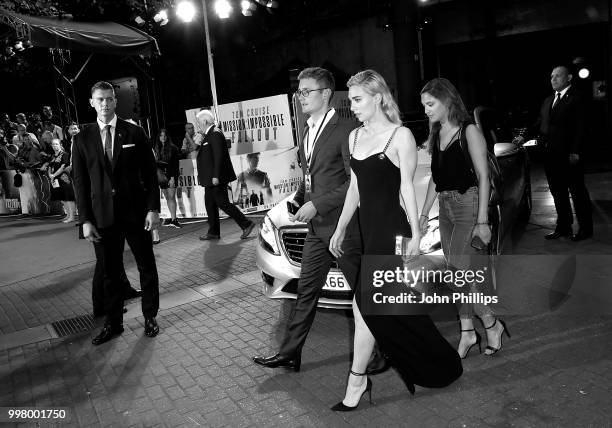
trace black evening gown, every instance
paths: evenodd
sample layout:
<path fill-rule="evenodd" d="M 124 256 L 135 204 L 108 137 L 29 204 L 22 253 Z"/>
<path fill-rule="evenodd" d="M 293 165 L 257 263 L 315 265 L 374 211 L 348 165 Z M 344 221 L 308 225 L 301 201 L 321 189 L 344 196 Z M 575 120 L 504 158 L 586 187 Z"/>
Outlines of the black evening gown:
<path fill-rule="evenodd" d="M 361 314 L 381 349 L 388 358 L 390 363 L 399 373 L 412 393 L 415 385 L 433 388 L 445 387 L 460 377 L 463 371 L 461 361 L 456 351 L 440 333 L 428 315 L 367 315 Z M 406 214 L 400 203 L 400 170 L 390 160 L 385 153 L 381 152 L 360 160 L 351 157 L 350 165 L 357 178 L 360 200 L 359 216 L 363 239 L 364 255 L 393 255 L 395 251 L 395 235 L 410 236 L 411 231 Z M 356 289 L 357 303 L 361 309 L 359 296 L 362 285 L 360 280 Z"/>

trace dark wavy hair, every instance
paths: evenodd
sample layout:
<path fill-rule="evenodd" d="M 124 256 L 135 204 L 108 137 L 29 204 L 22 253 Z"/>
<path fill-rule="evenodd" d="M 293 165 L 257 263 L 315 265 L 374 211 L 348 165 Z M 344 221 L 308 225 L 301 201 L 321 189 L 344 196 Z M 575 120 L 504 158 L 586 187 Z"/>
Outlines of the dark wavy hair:
<path fill-rule="evenodd" d="M 157 159 L 165 161 L 171 156 L 172 146 L 174 145 L 171 138 L 170 134 L 167 132 L 166 128 L 160 128 L 154 141 L 154 148 L 155 154 Z M 160 136 L 162 132 L 166 134 L 166 142 L 164 145 L 160 140 Z"/>
<path fill-rule="evenodd" d="M 456 125 L 462 125 L 463 123 L 471 121 L 471 117 L 457 89 L 448 79 L 442 78 L 435 78 L 426 83 L 420 93 L 422 95 L 427 94 L 437 99 L 447 107 L 448 111 L 448 121 Z M 432 153 L 434 141 L 437 141 L 441 125 L 439 122 L 429 122 L 430 130 L 428 140 L 429 152 Z"/>

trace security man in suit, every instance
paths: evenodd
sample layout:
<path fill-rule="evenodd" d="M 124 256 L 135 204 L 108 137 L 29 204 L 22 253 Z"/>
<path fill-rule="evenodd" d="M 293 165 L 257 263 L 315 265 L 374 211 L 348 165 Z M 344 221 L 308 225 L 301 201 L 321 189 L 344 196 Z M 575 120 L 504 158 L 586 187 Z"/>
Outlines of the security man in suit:
<path fill-rule="evenodd" d="M 199 146 L 197 156 L 198 179 L 199 185 L 205 187 L 205 205 L 208 217 L 209 228 L 207 234 L 200 237 L 199 240 L 220 240 L 219 208 L 227 214 L 238 224 L 242 231 L 241 239 L 246 239 L 250 234 L 255 226 L 254 222 L 250 221 L 238 208 L 229 201 L 227 189 L 227 184 L 237 179 L 231 161 L 223 133 L 215 125 L 214 116 L 210 110 L 202 110 L 195 115 L 198 123 L 199 131 L 203 138 L 199 139 Z"/>
<path fill-rule="evenodd" d="M 142 128 L 118 118 L 115 114 L 116 100 L 113 86 L 107 82 L 99 82 L 92 86 L 90 104 L 97 112 L 97 121 L 75 136 L 73 147 L 73 170 L 76 199 L 85 239 L 101 244 L 104 274 L 109 280 L 104 282 L 105 324 L 102 330 L 92 341 L 95 346 L 104 343 L 123 332 L 123 288 L 120 276 L 124 244 L 126 239 L 134 255 L 140 275 L 142 294 L 142 309 L 145 320 L 145 335 L 151 337 L 158 335 L 159 329 L 155 318 L 159 307 L 159 283 L 150 230 L 158 228 L 160 203 L 155 160 L 149 142 Z"/>
<path fill-rule="evenodd" d="M 303 249 L 300 276 L 297 289 L 297 299 L 289 318 L 287 331 L 278 353 L 269 357 L 253 357 L 255 363 L 269 368 L 282 367 L 299 371 L 301 363 L 301 351 L 314 320 L 318 300 L 326 281 L 327 275 L 334 259 L 328 249 L 331 236 L 335 230 L 350 181 L 350 156 L 348 142 L 350 132 L 356 126 L 348 120 L 341 118 L 329 104 L 335 89 L 334 78 L 330 71 L 317 67 L 303 69 L 299 76 L 299 87 L 297 94 L 304 113 L 310 116 L 299 149 L 299 155 L 302 160 L 303 180 L 294 198 L 293 204 L 300 209 L 289 219 L 308 223 L 308 230 Z M 361 252 L 361 240 L 357 219 L 355 215 L 348 228 L 343 246 L 344 254 L 337 262 L 353 289 L 358 277 Z"/>
<path fill-rule="evenodd" d="M 557 239 L 563 236 L 570 236 L 574 242 L 590 238 L 593 234 L 592 208 L 589 193 L 584 182 L 584 152 L 587 108 L 585 97 L 571 84 L 572 76 L 567 66 L 556 66 L 551 73 L 551 85 L 555 93 L 545 99 L 540 112 L 539 129 L 545 148 L 545 169 L 546 175 L 557 213 L 557 221 L 555 230 L 544 237 L 548 239 Z M 573 217 L 569 197 L 571 192 L 579 228 L 576 234 L 572 235 Z"/>

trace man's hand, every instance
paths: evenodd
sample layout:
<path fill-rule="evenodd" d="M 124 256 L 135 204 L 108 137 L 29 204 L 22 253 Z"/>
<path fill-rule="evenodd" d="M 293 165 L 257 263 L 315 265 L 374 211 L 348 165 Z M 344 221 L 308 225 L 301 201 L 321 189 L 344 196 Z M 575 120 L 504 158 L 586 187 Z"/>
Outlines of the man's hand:
<path fill-rule="evenodd" d="M 297 212 L 294 217 L 294 221 L 299 221 L 307 223 L 317 214 L 317 210 L 311 200 L 302 206 Z"/>
<path fill-rule="evenodd" d="M 168 186 L 171 188 L 175 187 L 174 186 L 174 177 L 170 177 L 169 181 L 168 182 Z"/>
<path fill-rule="evenodd" d="M 150 231 L 156 229 L 158 229 L 160 224 L 159 217 L 159 213 L 155 211 L 149 211 L 145 219 L 145 223 L 144 227 L 146 231 Z"/>
<path fill-rule="evenodd" d="M 574 165 L 579 162 L 579 154 L 574 153 L 570 153 L 569 156 L 569 160 L 570 164 Z"/>
<path fill-rule="evenodd" d="M 95 226 L 90 222 L 86 222 L 82 224 L 83 230 L 83 235 L 86 240 L 90 242 L 100 242 L 101 238 Z"/>
<path fill-rule="evenodd" d="M 213 176 L 212 181 L 213 186 L 215 186 L 219 185 L 219 179 L 214 177 Z"/>

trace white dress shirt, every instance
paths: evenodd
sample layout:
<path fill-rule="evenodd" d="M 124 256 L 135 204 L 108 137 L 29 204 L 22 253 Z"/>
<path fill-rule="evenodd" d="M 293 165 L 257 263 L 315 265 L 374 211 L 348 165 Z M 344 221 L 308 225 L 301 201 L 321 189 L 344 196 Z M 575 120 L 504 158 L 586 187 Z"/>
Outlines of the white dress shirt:
<path fill-rule="evenodd" d="M 571 86 L 572 85 L 568 85 L 567 87 L 562 90 L 555 93 L 555 97 L 554 97 L 552 106 L 553 108 L 556 104 L 558 102 L 563 98 L 568 90 Z M 557 102 L 556 100 L 557 100 L 557 94 L 561 94 L 560 95 Z"/>
<path fill-rule="evenodd" d="M 99 127 L 102 143 L 103 152 L 105 152 L 106 125 L 110 125 L 112 127 L 110 128 L 112 141 L 111 142 L 111 155 L 113 155 L 114 148 L 113 144 L 115 137 L 116 126 L 117 120 L 117 116 L 115 115 L 108 124 L 103 122 L 97 117 L 97 122 Z"/>
<path fill-rule="evenodd" d="M 328 123 L 335 113 L 335 109 L 331 108 L 327 113 L 327 114 L 323 116 L 315 123 L 311 116 L 307 121 L 308 128 L 309 126 L 306 143 L 304 148 L 305 150 L 306 158 L 310 159 L 316 143 L 315 137 L 317 140 L 321 133 L 324 128 Z"/>

